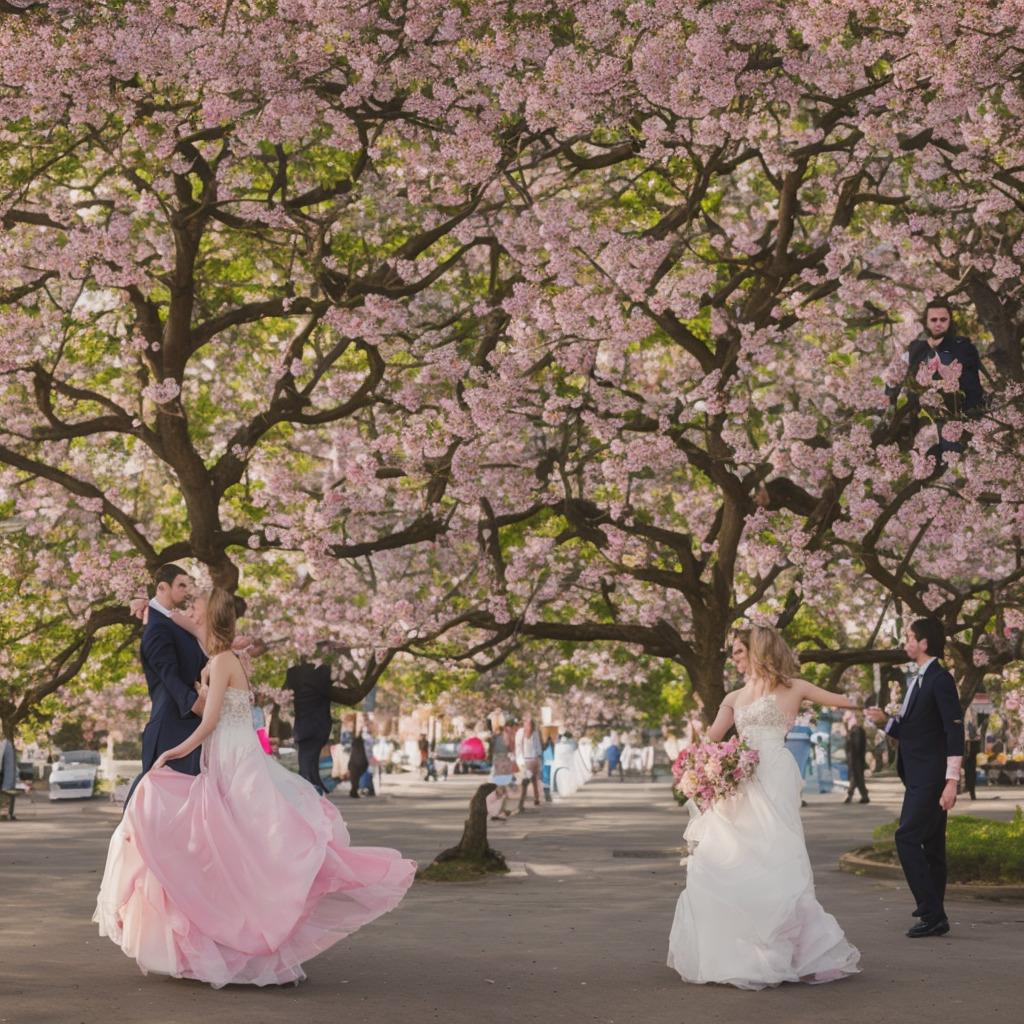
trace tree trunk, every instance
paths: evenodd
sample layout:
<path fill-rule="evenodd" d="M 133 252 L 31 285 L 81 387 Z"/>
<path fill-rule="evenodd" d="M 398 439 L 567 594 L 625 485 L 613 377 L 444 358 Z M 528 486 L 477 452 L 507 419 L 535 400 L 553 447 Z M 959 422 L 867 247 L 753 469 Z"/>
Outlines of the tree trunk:
<path fill-rule="evenodd" d="M 707 725 L 713 722 L 726 693 L 725 682 L 727 659 L 724 648 L 728 639 L 728 631 L 724 629 L 717 629 L 701 647 L 692 666 L 686 666 L 689 671 L 693 694 L 698 703 L 703 721 Z"/>
<path fill-rule="evenodd" d="M 950 645 L 951 660 L 959 678 L 958 686 L 961 706 L 965 712 L 970 706 L 974 697 L 979 691 L 983 691 L 985 676 L 992 670 L 988 665 L 976 666 L 973 662 L 973 658 L 968 657 L 958 647 Z"/>
<path fill-rule="evenodd" d="M 432 863 L 439 864 L 454 860 L 474 862 L 491 871 L 507 871 L 507 866 L 504 857 L 489 846 L 487 835 L 487 825 L 488 817 L 486 799 L 497 788 L 494 783 L 485 783 L 478 787 L 470 802 L 468 816 L 465 822 L 463 834 L 459 844 L 440 853 Z"/>

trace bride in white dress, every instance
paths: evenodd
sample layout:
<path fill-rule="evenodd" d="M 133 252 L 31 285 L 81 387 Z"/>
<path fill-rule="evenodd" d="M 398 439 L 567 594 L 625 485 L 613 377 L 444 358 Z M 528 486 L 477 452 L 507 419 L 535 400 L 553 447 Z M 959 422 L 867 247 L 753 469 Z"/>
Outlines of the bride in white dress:
<path fill-rule="evenodd" d="M 850 700 L 798 678 L 799 664 L 776 629 L 756 626 L 737 634 L 731 652 L 746 685 L 728 694 L 704 739 L 719 743 L 734 724 L 741 738 L 760 755 L 754 776 L 740 784 L 738 793 L 691 820 L 684 836 L 693 851 L 687 862 L 687 886 L 680 895 L 670 936 L 668 962 L 686 982 L 730 984 L 743 989 L 759 989 L 789 981 L 823 982 L 858 972 L 859 951 L 848 942 L 835 919 L 817 901 L 800 818 L 801 777 L 794 758 L 783 744 L 803 701 L 841 708 L 856 707 Z"/>

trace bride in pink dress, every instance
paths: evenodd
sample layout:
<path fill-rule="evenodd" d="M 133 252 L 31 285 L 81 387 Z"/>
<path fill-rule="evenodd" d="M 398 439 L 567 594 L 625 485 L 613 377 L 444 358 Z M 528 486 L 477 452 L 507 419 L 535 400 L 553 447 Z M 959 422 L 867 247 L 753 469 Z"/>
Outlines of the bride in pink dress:
<path fill-rule="evenodd" d="M 209 655 L 209 692 L 202 721 L 188 741 L 162 755 L 138 786 L 111 840 L 93 921 L 147 972 L 200 980 L 218 988 L 229 983 L 270 984 L 298 983 L 306 977 L 301 964 L 398 904 L 413 881 L 416 865 L 391 849 L 351 846 L 347 829 L 336 808 L 303 779 L 264 754 L 251 720 L 252 695 L 243 667 L 230 648 L 236 627 L 232 595 L 216 588 L 197 600 L 197 616 L 205 614 Z M 165 767 L 166 763 L 203 744 L 201 774 L 189 777 Z"/>

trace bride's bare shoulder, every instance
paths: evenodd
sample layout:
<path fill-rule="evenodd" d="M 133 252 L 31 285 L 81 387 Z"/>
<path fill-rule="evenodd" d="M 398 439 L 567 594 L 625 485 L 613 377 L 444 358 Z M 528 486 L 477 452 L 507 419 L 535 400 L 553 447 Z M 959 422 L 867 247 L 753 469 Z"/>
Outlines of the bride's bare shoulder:
<path fill-rule="evenodd" d="M 209 660 L 211 668 L 216 667 L 218 672 L 227 672 L 231 678 L 240 673 L 244 675 L 240 660 L 234 652 L 230 650 L 225 650 L 212 655 Z"/>

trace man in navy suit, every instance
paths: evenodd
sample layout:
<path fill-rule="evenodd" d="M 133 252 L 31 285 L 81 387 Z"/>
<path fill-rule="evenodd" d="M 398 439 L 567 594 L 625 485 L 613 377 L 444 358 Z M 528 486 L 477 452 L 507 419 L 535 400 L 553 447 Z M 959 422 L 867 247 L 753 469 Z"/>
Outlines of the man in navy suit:
<path fill-rule="evenodd" d="M 293 737 L 298 753 L 298 774 L 307 780 L 322 794 L 327 792 L 318 769 L 322 750 L 329 741 L 333 726 L 330 703 L 336 702 L 353 707 L 362 696 L 357 687 L 335 684 L 330 659 L 316 663 L 304 659 L 287 670 L 283 688 L 294 692 L 294 716 Z M 327 655 L 326 645 L 320 653 Z"/>
<path fill-rule="evenodd" d="M 917 907 L 913 914 L 921 919 L 905 934 L 913 938 L 944 935 L 950 928 L 943 904 L 946 882 L 945 830 L 948 811 L 954 807 L 964 747 L 964 722 L 957 689 L 951 673 L 937 662 L 945 647 L 945 634 L 941 622 L 929 617 L 913 622 L 906 632 L 905 652 L 918 669 L 911 679 L 899 714 L 890 719 L 878 707 L 867 710 L 875 725 L 885 725 L 887 734 L 898 741 L 897 770 L 905 786 L 905 796 L 895 839 L 900 862 Z"/>
<path fill-rule="evenodd" d="M 156 593 L 150 604 L 141 644 L 141 658 L 152 703 L 151 716 L 143 732 L 142 773 L 148 772 L 159 756 L 187 739 L 199 724 L 205 702 L 205 690 L 202 695 L 196 687 L 207 658 L 196 638 L 173 620 L 171 612 L 185 608 L 188 600 L 191 580 L 187 573 L 175 564 L 160 567 L 154 578 Z M 184 774 L 199 775 L 200 747 L 187 756 L 168 763 L 169 767 Z"/>

